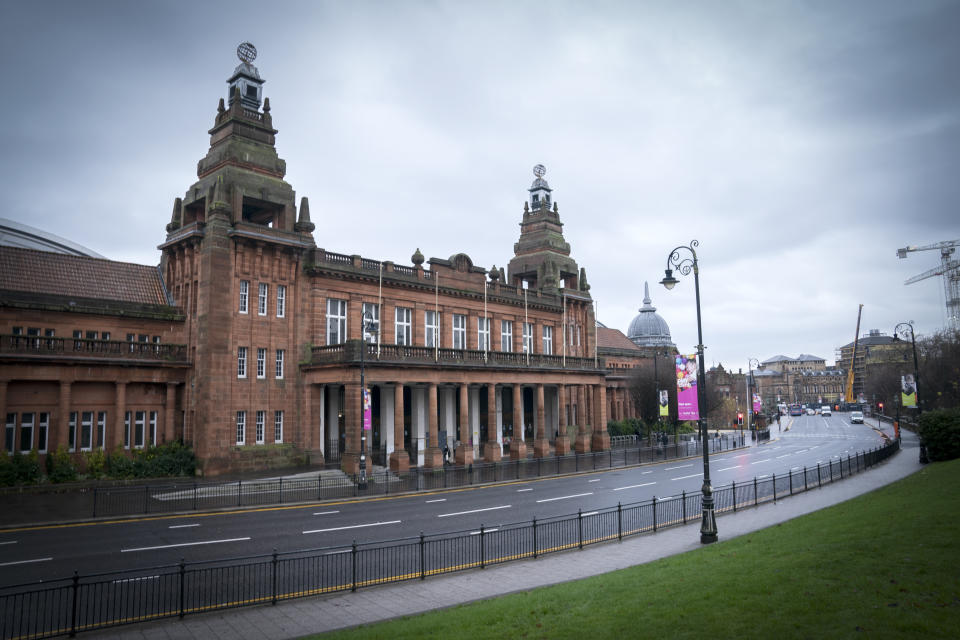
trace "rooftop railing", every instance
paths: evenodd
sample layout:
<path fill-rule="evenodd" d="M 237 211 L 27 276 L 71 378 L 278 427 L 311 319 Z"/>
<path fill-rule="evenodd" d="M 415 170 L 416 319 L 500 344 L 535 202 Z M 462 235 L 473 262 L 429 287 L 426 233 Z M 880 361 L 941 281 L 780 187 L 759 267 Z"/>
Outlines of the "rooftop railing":
<path fill-rule="evenodd" d="M 59 356 L 104 359 L 125 359 L 145 361 L 160 361 L 182 363 L 187 363 L 187 345 L 162 343 L 98 340 L 75 338 L 14 335 L 1 335 L 0 340 L 0 354 L 7 355 L 42 356 Z"/>

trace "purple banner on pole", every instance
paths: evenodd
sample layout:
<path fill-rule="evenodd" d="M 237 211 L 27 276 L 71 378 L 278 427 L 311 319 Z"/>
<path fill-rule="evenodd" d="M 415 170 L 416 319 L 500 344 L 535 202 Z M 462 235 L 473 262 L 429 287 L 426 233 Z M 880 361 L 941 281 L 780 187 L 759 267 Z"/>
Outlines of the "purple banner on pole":
<path fill-rule="evenodd" d="M 364 396 L 363 405 L 363 429 L 366 431 L 370 431 L 372 427 L 371 395 L 369 389 L 364 389 L 363 392 Z"/>
<path fill-rule="evenodd" d="M 753 397 L 753 412 L 760 412 L 762 407 L 761 398 L 760 394 L 754 392 Z"/>
<path fill-rule="evenodd" d="M 676 355 L 676 366 L 678 397 L 678 420 L 699 420 L 697 390 L 697 355 Z"/>

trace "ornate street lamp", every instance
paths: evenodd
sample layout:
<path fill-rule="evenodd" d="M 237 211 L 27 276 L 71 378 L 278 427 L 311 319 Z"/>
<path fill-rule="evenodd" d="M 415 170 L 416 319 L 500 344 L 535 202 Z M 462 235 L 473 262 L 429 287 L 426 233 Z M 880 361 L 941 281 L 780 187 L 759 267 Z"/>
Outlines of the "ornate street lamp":
<path fill-rule="evenodd" d="M 673 266 L 683 275 L 688 275 L 692 269 L 694 276 L 698 335 L 697 355 L 699 368 L 697 386 L 698 408 L 698 423 L 703 453 L 703 469 L 701 539 L 702 544 L 714 543 L 718 539 L 709 469 L 709 446 L 704 416 L 707 412 L 706 389 L 706 378 L 703 354 L 704 349 L 702 335 L 698 261 L 695 249 L 700 243 L 696 240 L 692 240 L 689 246 L 678 246 L 668 256 L 664 279 L 660 282 L 670 291 L 679 281 L 673 277 Z M 692 258 L 681 258 L 681 250 L 689 251 Z"/>
<path fill-rule="evenodd" d="M 752 433 L 752 417 L 754 410 L 752 395 L 752 373 L 754 362 L 759 370 L 760 363 L 757 358 L 748 358 L 748 365 L 747 390 L 747 430 Z M 741 428 L 741 445 L 743 436 Z"/>
<path fill-rule="evenodd" d="M 361 433 L 360 466 L 358 485 L 359 489 L 367 489 L 366 462 L 366 443 L 367 431 L 364 423 L 366 412 L 366 402 L 367 392 L 365 384 L 365 353 L 367 349 L 367 343 L 366 338 L 368 334 L 373 332 L 375 325 L 374 320 L 369 311 L 362 316 L 361 323 L 360 368 L 360 383 L 361 387 L 360 402 L 360 423 Z"/>
<path fill-rule="evenodd" d="M 922 412 L 922 402 L 919 387 L 919 381 L 918 360 L 915 342 L 915 337 L 914 330 L 912 322 L 902 322 L 896 325 L 894 331 L 894 341 L 898 341 L 901 339 L 906 339 L 907 335 L 910 337 L 914 364 L 914 381 L 916 390 L 917 408 L 917 415 L 918 419 Z M 919 462 L 925 464 L 929 462 L 925 445 L 921 437 L 919 448 Z"/>

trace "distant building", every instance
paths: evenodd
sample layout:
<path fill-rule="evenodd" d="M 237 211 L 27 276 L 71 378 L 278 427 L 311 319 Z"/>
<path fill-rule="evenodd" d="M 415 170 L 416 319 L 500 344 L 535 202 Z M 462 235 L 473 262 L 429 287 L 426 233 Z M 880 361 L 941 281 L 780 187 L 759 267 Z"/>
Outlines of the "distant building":
<path fill-rule="evenodd" d="M 854 373 L 853 398 L 846 400 L 854 403 L 865 391 L 865 384 L 868 370 L 873 367 L 909 362 L 912 357 L 909 342 L 895 340 L 893 336 L 888 336 L 875 329 L 871 329 L 857 340 L 856 360 L 853 364 Z M 851 342 L 838 348 L 836 356 L 837 367 L 846 371 L 850 369 L 855 343 Z"/>
<path fill-rule="evenodd" d="M 763 361 L 758 369 L 753 370 L 752 393 L 760 393 L 763 412 L 771 412 L 781 402 L 789 404 L 796 403 L 812 406 L 838 403 L 843 393 L 844 372 L 841 368 L 827 366 L 824 358 L 807 354 L 802 354 L 795 358 L 779 355 Z"/>

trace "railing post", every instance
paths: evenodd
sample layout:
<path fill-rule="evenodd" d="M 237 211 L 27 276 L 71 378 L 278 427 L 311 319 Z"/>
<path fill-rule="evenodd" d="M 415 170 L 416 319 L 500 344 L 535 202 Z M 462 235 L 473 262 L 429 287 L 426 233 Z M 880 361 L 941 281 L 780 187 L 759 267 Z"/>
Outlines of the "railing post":
<path fill-rule="evenodd" d="M 485 529 L 483 524 L 481 524 L 480 529 L 480 565 L 481 569 L 485 569 Z"/>
<path fill-rule="evenodd" d="M 278 556 L 277 549 L 274 547 L 272 555 L 272 605 L 276 605 L 277 601 L 277 584 L 278 562 Z"/>
<path fill-rule="evenodd" d="M 148 505 L 149 491 L 149 485 L 145 483 L 144 488 L 143 505 L 143 509 L 144 514 L 148 514 L 148 509 L 149 503 Z"/>
<path fill-rule="evenodd" d="M 532 521 L 532 525 L 533 555 L 535 560 L 538 556 L 538 552 L 537 529 L 537 522 L 535 516 Z"/>
<path fill-rule="evenodd" d="M 772 486 L 773 494 L 773 500 L 776 505 L 777 497 L 776 481 L 776 477 L 775 473 L 772 474 L 773 482 L 773 488 Z"/>
<path fill-rule="evenodd" d="M 279 479 L 279 503 L 282 504 L 283 502 L 283 479 L 282 475 Z"/>
<path fill-rule="evenodd" d="M 420 571 L 420 579 L 423 580 L 425 579 L 425 539 L 424 534 L 421 530 L 419 540 Z M 441 564 L 442 567 L 442 561 Z"/>
<path fill-rule="evenodd" d="M 682 511 L 683 523 L 686 524 L 687 522 L 687 511 L 686 498 L 685 489 L 682 492 L 682 501 L 683 499 Z"/>
<path fill-rule="evenodd" d="M 196 481 L 194 481 L 193 494 L 193 510 L 196 511 L 197 509 L 197 485 Z"/>
<path fill-rule="evenodd" d="M 822 480 L 820 470 L 820 464 L 818 461 L 817 466 L 818 487 L 822 487 Z"/>
<path fill-rule="evenodd" d="M 735 514 L 737 510 L 736 482 L 734 480 L 732 483 L 732 494 L 733 510 Z"/>
<path fill-rule="evenodd" d="M 792 497 L 793 494 L 793 485 L 792 478 L 793 474 L 792 469 L 789 474 L 789 492 Z"/>
<path fill-rule="evenodd" d="M 179 566 L 179 616 L 182 620 L 185 614 L 185 561 L 182 556 Z"/>
<path fill-rule="evenodd" d="M 657 499 L 655 495 L 653 495 L 651 503 L 652 507 L 653 523 L 653 529 L 655 533 L 657 530 Z"/>
<path fill-rule="evenodd" d="M 578 507 L 578 548 L 582 550 L 583 546 L 582 519 L 582 509 Z"/>
<path fill-rule="evenodd" d="M 318 500 L 322 498 L 322 492 L 321 477 L 322 477 L 320 473 L 318 473 L 317 480 L 317 498 Z"/>
<path fill-rule="evenodd" d="M 98 492 L 98 488 L 94 486 L 93 507 L 93 513 L 91 517 L 96 518 L 97 496 Z"/>
<path fill-rule="evenodd" d="M 237 507 L 241 506 L 242 502 L 242 480 L 238 480 L 237 489 Z"/>
<path fill-rule="evenodd" d="M 808 491 L 807 476 L 807 470 L 806 466 L 803 467 L 804 479 L 804 491 Z"/>
<path fill-rule="evenodd" d="M 753 480 L 753 487 L 754 491 L 755 505 L 756 507 L 758 504 L 758 497 L 757 480 L 756 475 Z"/>
<path fill-rule="evenodd" d="M 618 501 L 617 510 L 618 534 L 618 541 L 622 541 L 623 534 L 622 529 L 622 507 L 621 502 Z"/>
<path fill-rule="evenodd" d="M 829 476 L 828 476 L 831 483 L 833 482 L 832 467 L 832 460 L 828 460 L 829 470 Z"/>
<path fill-rule="evenodd" d="M 357 590 L 357 543 L 355 539 L 353 539 L 351 547 L 351 563 L 352 567 L 351 569 L 352 573 L 351 580 L 351 591 L 354 592 Z"/>
<path fill-rule="evenodd" d="M 76 623 L 78 612 L 79 599 L 78 595 L 79 587 L 79 576 L 77 571 L 75 569 L 72 581 L 72 595 L 71 618 L 70 637 L 76 637 Z"/>

